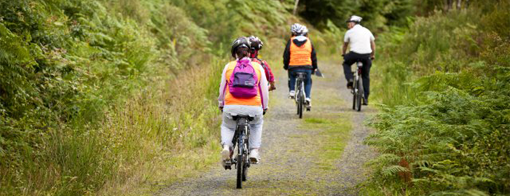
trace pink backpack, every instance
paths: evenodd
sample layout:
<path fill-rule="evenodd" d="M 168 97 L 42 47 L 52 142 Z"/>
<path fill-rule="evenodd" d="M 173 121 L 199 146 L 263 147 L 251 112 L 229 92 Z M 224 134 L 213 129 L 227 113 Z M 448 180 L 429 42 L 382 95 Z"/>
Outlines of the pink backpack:
<path fill-rule="evenodd" d="M 253 67 L 249 58 L 245 58 L 238 60 L 236 65 L 231 75 L 229 82 L 229 90 L 231 94 L 235 97 L 240 98 L 251 98 L 257 96 L 258 90 L 258 78 L 254 68 Z"/>

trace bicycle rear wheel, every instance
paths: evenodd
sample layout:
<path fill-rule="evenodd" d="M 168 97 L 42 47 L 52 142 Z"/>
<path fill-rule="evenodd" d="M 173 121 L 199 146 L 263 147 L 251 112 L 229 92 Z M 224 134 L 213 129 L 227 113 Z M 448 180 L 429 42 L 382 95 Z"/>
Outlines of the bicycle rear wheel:
<path fill-rule="evenodd" d="M 298 110 L 299 118 L 301 119 L 303 115 L 303 109 L 304 97 L 302 91 L 301 91 L 298 98 Z"/>
<path fill-rule="evenodd" d="M 356 110 L 357 106 L 358 88 L 357 76 L 355 76 L 354 81 L 352 87 L 353 100 L 352 105 L 352 109 L 355 110 Z M 356 74 L 358 73 L 353 73 Z"/>
<path fill-rule="evenodd" d="M 244 156 L 245 153 L 244 148 L 245 143 L 244 142 L 244 130 L 239 130 L 241 134 L 238 137 L 238 152 L 236 164 L 237 170 L 237 186 L 235 186 L 239 189 L 243 188 L 242 187 L 243 170 L 245 169 Z"/>
<path fill-rule="evenodd" d="M 245 165 L 243 159 L 243 155 L 241 154 L 240 153 L 237 157 L 237 188 L 240 189 L 242 188 L 242 182 L 244 166 Z"/>
<path fill-rule="evenodd" d="M 356 108 L 357 93 L 356 93 L 354 89 L 355 89 L 355 85 L 353 88 L 353 102 L 352 109 L 355 110 Z"/>
<path fill-rule="evenodd" d="M 356 110 L 359 111 L 361 110 L 362 92 L 363 94 L 362 90 L 363 92 L 362 86 L 361 79 L 357 78 L 359 79 L 355 82 L 357 83 L 356 86 L 357 86 L 356 89 L 357 92 L 355 93 L 357 94 L 356 97 Z"/>
<path fill-rule="evenodd" d="M 296 90 L 296 94 L 295 97 L 296 95 L 295 99 L 296 103 L 297 112 L 298 116 L 300 114 L 299 103 L 299 93 L 301 92 L 297 91 Z"/>

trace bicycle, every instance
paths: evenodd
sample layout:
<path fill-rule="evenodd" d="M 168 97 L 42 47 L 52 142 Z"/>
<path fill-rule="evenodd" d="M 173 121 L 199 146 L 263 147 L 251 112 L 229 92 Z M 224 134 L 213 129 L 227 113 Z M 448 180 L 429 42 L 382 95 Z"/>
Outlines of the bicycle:
<path fill-rule="evenodd" d="M 237 172 L 237 179 L 236 188 L 241 189 L 242 187 L 242 182 L 247 180 L 248 170 L 251 163 L 249 159 L 249 139 L 250 133 L 249 122 L 254 120 L 254 118 L 247 115 L 239 115 L 235 116 L 232 116 L 236 123 L 236 128 L 234 136 L 232 142 L 234 147 L 237 151 L 237 154 L 233 160 L 228 160 L 225 164 L 225 169 L 231 169 L 231 164 L 235 165 Z"/>
<path fill-rule="evenodd" d="M 297 108 L 297 114 L 298 114 L 300 119 L 302 118 L 303 114 L 303 105 L 307 104 L 306 103 L 306 99 L 305 98 L 306 96 L 304 88 L 304 80 L 306 76 L 306 73 L 304 72 L 297 72 L 296 84 L 296 88 L 295 100 Z M 307 110 L 308 111 L 309 111 L 308 107 Z"/>
<path fill-rule="evenodd" d="M 365 99 L 364 91 L 363 86 L 362 75 L 362 71 L 363 63 L 359 61 L 356 62 L 357 68 L 357 70 L 353 72 L 354 77 L 353 86 L 351 92 L 353 95 L 353 110 L 361 111 L 362 100 L 363 99 Z"/>

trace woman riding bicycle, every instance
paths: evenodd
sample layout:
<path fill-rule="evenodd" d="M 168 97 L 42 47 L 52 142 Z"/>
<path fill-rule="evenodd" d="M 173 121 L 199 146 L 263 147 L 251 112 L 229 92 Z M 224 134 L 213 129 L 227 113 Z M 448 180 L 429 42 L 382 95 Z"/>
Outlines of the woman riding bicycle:
<path fill-rule="evenodd" d="M 263 115 L 267 109 L 269 99 L 268 92 L 268 83 L 265 75 L 264 70 L 260 64 L 251 61 L 250 56 L 250 48 L 251 44 L 248 38 L 244 37 L 240 37 L 233 42 L 231 49 L 231 54 L 236 60 L 231 62 L 226 65 L 222 73 L 218 99 L 219 103 L 219 107 L 223 112 L 222 116 L 221 135 L 221 141 L 223 148 L 221 154 L 223 162 L 230 160 L 233 152 L 233 145 L 232 141 L 236 127 L 236 121 L 234 121 L 232 116 L 241 115 L 248 115 L 255 118 L 250 123 L 250 136 L 249 140 L 250 146 L 250 159 L 252 163 L 258 163 L 260 159 L 258 150 L 261 144 L 262 129 L 263 123 Z"/>
<path fill-rule="evenodd" d="M 296 77 L 298 72 L 302 72 L 306 73 L 306 77 L 304 81 L 305 85 L 305 90 L 307 106 L 308 111 L 311 107 L 311 95 L 312 81 L 311 76 L 317 69 L 317 63 L 316 52 L 313 45 L 308 37 L 308 29 L 304 26 L 300 24 L 296 23 L 291 26 L 291 30 L 292 36 L 287 44 L 283 55 L 284 67 L 285 70 L 288 70 L 289 82 L 289 95 L 292 99 L 295 95 L 295 87 Z"/>

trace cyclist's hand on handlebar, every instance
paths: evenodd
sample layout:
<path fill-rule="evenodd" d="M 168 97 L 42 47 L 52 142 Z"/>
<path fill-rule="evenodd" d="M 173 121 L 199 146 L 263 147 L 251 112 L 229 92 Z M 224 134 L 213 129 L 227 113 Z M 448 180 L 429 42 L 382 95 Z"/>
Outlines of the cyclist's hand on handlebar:
<path fill-rule="evenodd" d="M 264 109 L 263 111 L 263 115 L 265 115 L 267 111 L 267 109 Z"/>
<path fill-rule="evenodd" d="M 223 107 L 219 107 L 219 109 L 222 113 L 223 111 Z"/>
<path fill-rule="evenodd" d="M 375 60 L 375 55 L 371 55 L 370 58 L 371 60 Z"/>

